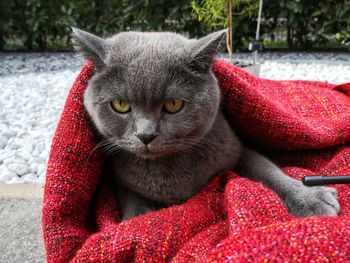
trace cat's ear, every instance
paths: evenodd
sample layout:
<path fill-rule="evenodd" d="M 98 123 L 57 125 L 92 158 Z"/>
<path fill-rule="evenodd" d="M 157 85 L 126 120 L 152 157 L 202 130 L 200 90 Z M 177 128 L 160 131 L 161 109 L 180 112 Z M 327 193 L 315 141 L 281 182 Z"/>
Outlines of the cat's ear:
<path fill-rule="evenodd" d="M 224 40 L 227 32 L 226 28 L 225 30 L 221 30 L 210 34 L 200 39 L 195 41 L 192 45 L 191 50 L 191 60 L 189 64 L 190 68 L 196 71 L 204 72 L 208 71 L 212 62 L 214 56 L 221 44 Z"/>
<path fill-rule="evenodd" d="M 104 60 L 106 56 L 107 52 L 107 44 L 104 39 L 79 29 L 72 27 L 72 37 L 73 43 L 75 50 L 79 52 L 85 59 L 90 59 L 94 61 L 94 66 L 97 70 L 102 69 L 105 65 Z"/>

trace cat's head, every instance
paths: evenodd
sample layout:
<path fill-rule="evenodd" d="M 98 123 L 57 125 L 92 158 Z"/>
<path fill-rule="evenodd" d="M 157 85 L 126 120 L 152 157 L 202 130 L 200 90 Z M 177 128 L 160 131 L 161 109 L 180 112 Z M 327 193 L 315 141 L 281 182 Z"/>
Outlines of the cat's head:
<path fill-rule="evenodd" d="M 127 32 L 119 33 L 110 38 L 104 39 L 78 29 L 73 29 L 73 39 L 76 49 L 86 58 L 94 61 L 95 73 L 84 94 L 84 105 L 97 129 L 108 141 L 112 149 L 123 149 L 143 158 L 156 158 L 184 150 L 190 150 L 211 128 L 218 112 L 220 101 L 220 92 L 217 82 L 210 69 L 213 57 L 225 35 L 225 31 L 216 32 L 198 40 L 185 38 L 175 33 L 155 33 Z"/>

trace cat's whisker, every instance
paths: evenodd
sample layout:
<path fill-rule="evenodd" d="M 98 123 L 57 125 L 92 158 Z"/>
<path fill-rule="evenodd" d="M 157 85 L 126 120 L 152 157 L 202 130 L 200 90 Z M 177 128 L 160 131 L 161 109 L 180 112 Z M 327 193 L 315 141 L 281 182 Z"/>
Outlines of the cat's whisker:
<path fill-rule="evenodd" d="M 184 141 L 180 141 L 180 142 L 176 140 L 171 140 L 173 141 L 167 141 L 166 146 L 162 145 L 163 146 L 162 148 L 166 150 L 173 151 L 175 145 L 181 151 L 187 151 L 194 154 L 200 154 L 199 148 L 198 150 L 193 143 L 191 143 Z"/>
<path fill-rule="evenodd" d="M 222 143 L 217 143 L 213 141 L 206 138 L 191 137 L 187 137 L 184 139 L 190 143 L 193 143 L 194 147 L 201 147 L 203 144 L 209 146 L 213 146 L 213 148 L 216 148 L 211 150 L 225 150 L 225 145 L 221 144 Z M 202 144 L 198 143 L 198 139 L 199 140 L 203 143 Z"/>
<path fill-rule="evenodd" d="M 96 145 L 91 151 L 88 156 L 87 160 L 89 160 L 93 153 L 99 148 L 101 148 L 103 151 L 103 147 L 104 147 L 109 144 L 111 143 L 107 140 L 105 139 L 103 140 L 102 140 L 96 144 Z"/>
<path fill-rule="evenodd" d="M 114 144 L 111 144 L 106 150 L 105 152 L 107 156 L 109 155 L 113 155 L 117 153 L 123 149 L 118 145 Z"/>
<path fill-rule="evenodd" d="M 192 136 L 188 136 L 186 137 L 185 137 L 180 140 L 171 140 L 166 142 L 166 143 L 168 147 L 166 148 L 171 148 L 175 146 L 176 146 L 183 149 L 189 150 L 189 148 L 192 148 L 195 153 L 200 153 L 202 147 L 209 146 L 211 147 L 206 147 L 206 151 L 216 152 L 219 151 L 223 151 L 225 150 L 225 146 L 221 144 L 217 143 L 214 142 L 208 139 L 201 137 Z"/>

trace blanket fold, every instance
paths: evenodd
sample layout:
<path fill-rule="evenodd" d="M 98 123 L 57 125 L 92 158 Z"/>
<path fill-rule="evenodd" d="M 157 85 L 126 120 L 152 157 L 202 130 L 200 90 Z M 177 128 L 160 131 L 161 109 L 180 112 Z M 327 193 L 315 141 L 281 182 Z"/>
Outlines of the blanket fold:
<path fill-rule="evenodd" d="M 213 177 L 203 189 L 185 203 L 120 222 L 121 214 L 116 196 L 108 181 L 100 179 L 104 161 L 102 153 L 96 147 L 97 135 L 83 108 L 83 93 L 94 72 L 92 63 L 88 61 L 84 66 L 71 89 L 53 139 L 47 171 L 42 212 L 43 232 L 48 262 L 234 262 L 299 260 L 303 262 L 316 261 L 350 261 L 350 185 L 334 185 L 338 191 L 341 208 L 340 216 L 333 217 L 296 218 L 290 214 L 276 194 L 261 184 L 244 179 L 231 171 L 222 171 Z M 305 175 L 324 174 L 330 175 L 350 174 L 350 83 L 336 85 L 325 82 L 307 81 L 275 81 L 256 77 L 236 67 L 218 60 L 211 67 L 218 80 L 223 96 L 223 108 L 230 123 L 241 137 L 250 142 L 273 152 L 273 158 L 289 176 L 300 179 Z"/>

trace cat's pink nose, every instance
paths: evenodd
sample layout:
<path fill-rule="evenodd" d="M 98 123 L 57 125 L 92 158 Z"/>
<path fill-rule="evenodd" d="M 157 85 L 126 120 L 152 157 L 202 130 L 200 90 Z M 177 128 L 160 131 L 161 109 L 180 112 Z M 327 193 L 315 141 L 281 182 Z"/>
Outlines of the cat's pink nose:
<path fill-rule="evenodd" d="M 146 145 L 148 144 L 155 139 L 158 135 L 156 134 L 135 134 L 136 138 L 137 137 Z"/>

